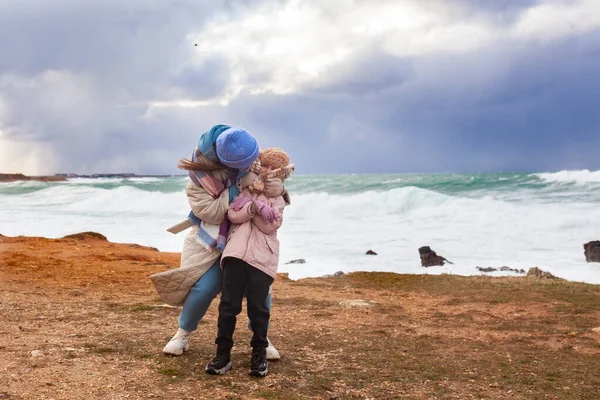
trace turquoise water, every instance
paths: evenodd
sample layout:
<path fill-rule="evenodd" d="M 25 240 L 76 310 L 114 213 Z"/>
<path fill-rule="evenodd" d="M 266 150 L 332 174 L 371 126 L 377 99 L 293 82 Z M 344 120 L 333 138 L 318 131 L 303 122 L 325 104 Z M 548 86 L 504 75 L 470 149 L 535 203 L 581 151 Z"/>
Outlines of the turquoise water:
<path fill-rule="evenodd" d="M 345 175 L 295 175 L 284 183 L 292 195 L 292 204 L 285 209 L 284 223 L 279 232 L 281 244 L 281 270 L 295 278 L 361 270 L 406 273 L 445 273 L 465 275 L 481 274 L 476 267 L 509 267 L 523 269 L 538 266 L 566 279 L 600 283 L 600 265 L 586 264 L 583 254 L 583 242 L 600 239 L 600 171 L 583 170 L 546 173 Z M 0 184 L 0 233 L 10 236 L 20 235 L 58 237 L 77 232 L 92 230 L 105 234 L 110 241 L 136 243 L 157 247 L 164 251 L 180 251 L 184 234 L 173 235 L 165 229 L 184 219 L 190 209 L 184 192 L 187 176 L 165 178 L 75 179 L 65 182 L 16 182 Z M 420 266 L 417 248 L 427 244 L 455 264 L 425 269 Z M 306 258 L 305 265 L 285 265 L 286 260 Z M 379 256 L 369 258 L 363 254 L 370 248 Z"/>
<path fill-rule="evenodd" d="M 575 200 L 588 201 L 600 201 L 600 174 L 593 172 L 588 174 L 590 179 L 586 181 L 584 171 L 572 171 L 571 176 L 562 177 L 558 174 L 503 173 L 459 174 L 401 174 L 379 175 L 295 175 L 284 184 L 294 194 L 319 193 L 350 195 L 370 191 L 382 192 L 400 188 L 413 187 L 429 190 L 442 194 L 475 197 L 497 195 L 516 201 L 531 198 L 559 198 L 566 195 Z M 109 190 L 125 187 L 133 188 L 149 192 L 174 193 L 180 192 L 185 188 L 186 176 L 175 176 L 167 178 L 93 179 L 75 179 L 68 182 L 20 182 L 8 184 L 0 184 L 0 195 L 16 196 L 41 191 L 50 187 L 73 185 Z M 577 174 L 582 177 L 579 181 Z"/>

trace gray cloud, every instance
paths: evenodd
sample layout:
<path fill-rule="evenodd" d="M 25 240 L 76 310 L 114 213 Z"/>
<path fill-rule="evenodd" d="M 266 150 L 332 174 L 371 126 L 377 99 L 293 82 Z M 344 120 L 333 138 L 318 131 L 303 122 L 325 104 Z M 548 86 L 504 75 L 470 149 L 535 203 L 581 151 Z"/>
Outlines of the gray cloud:
<path fill-rule="evenodd" d="M 548 42 L 518 40 L 506 35 L 470 51 L 397 56 L 371 45 L 350 55 L 344 62 L 330 67 L 315 80 L 299 85 L 295 92 L 284 94 L 239 92 L 225 108 L 214 100 L 230 92 L 237 67 L 221 54 L 200 55 L 189 36 L 225 15 L 250 13 L 263 2 L 223 2 L 216 6 L 210 1 L 53 2 L 32 1 L 1 3 L 10 5 L 8 12 L 0 13 L 0 139 L 32 143 L 54 152 L 56 161 L 44 171 L 174 173 L 177 158 L 187 156 L 200 134 L 215 123 L 243 126 L 255 134 L 263 147 L 275 145 L 287 148 L 302 173 L 337 172 L 372 172 L 534 170 L 574 168 L 600 169 L 600 160 L 594 150 L 600 146 L 600 120 L 594 108 L 600 94 L 600 33 L 597 29 Z M 456 17 L 493 20 L 499 30 L 516 22 L 522 10 L 538 2 L 478 2 L 463 0 L 457 6 Z M 258 58 L 244 64 L 246 89 L 270 83 L 273 72 Z M 214 101 L 208 105 L 192 107 L 175 106 L 171 101 Z M 284 5 L 283 1 L 268 4 Z"/>

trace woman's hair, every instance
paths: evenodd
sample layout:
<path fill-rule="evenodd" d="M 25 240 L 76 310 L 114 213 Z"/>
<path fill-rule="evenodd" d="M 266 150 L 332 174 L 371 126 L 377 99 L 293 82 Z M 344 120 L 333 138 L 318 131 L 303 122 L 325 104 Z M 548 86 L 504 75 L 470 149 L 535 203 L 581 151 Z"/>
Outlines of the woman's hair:
<path fill-rule="evenodd" d="M 196 148 L 195 153 L 196 161 L 191 161 L 184 158 L 180 159 L 177 166 L 179 169 L 197 171 L 215 171 L 225 169 L 227 168 L 219 162 L 214 162 L 209 160 Z"/>

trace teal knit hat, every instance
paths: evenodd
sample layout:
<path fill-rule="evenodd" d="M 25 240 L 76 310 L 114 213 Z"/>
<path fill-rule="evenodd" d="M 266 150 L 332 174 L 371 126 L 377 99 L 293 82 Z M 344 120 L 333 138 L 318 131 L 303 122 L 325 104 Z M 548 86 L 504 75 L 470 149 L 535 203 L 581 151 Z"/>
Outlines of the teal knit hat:
<path fill-rule="evenodd" d="M 215 145 L 218 137 L 224 132 L 231 128 L 230 126 L 222 124 L 214 126 L 210 129 L 201 135 L 197 147 L 200 152 L 209 160 L 214 162 L 218 161 L 218 157 L 215 151 Z"/>
<path fill-rule="evenodd" d="M 254 137 L 248 132 L 241 128 L 229 128 L 220 134 L 216 141 L 216 153 L 221 163 L 230 168 L 241 170 L 247 170 L 259 155 L 259 147 Z"/>

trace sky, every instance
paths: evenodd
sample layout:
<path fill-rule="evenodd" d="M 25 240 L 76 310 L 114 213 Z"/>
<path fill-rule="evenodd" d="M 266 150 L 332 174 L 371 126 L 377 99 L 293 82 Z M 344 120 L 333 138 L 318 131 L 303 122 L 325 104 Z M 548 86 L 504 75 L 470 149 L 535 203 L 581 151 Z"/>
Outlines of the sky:
<path fill-rule="evenodd" d="M 190 154 L 202 132 L 219 123 L 245 128 L 256 137 L 261 148 L 276 146 L 287 150 L 299 173 L 368 173 L 596 170 L 600 169 L 600 2 L 596 0 L 237 0 L 127 0 L 0 0 L 0 172 L 20 172 L 28 174 L 132 172 L 138 174 L 177 174 L 177 160 Z"/>

